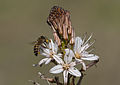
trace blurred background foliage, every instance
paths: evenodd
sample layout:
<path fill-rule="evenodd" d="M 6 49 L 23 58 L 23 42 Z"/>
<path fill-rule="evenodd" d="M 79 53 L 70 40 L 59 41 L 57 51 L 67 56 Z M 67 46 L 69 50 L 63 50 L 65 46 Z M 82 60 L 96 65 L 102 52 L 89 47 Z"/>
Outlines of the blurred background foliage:
<path fill-rule="evenodd" d="M 27 81 L 30 80 L 35 80 L 39 81 L 42 85 L 47 85 L 46 81 L 45 81 L 38 79 L 38 77 L 37 72 L 41 71 L 42 72 L 46 74 L 44 75 L 48 75 L 48 70 L 50 69 L 50 65 L 48 65 L 49 68 L 45 67 L 41 68 L 36 68 L 32 67 L 32 64 L 36 63 L 43 57 L 35 57 L 33 53 L 33 46 L 29 44 L 31 42 L 37 39 L 40 35 L 44 35 L 50 37 L 48 38 L 53 38 L 52 36 L 52 32 L 50 28 L 47 24 L 46 22 L 50 9 L 55 5 L 61 6 L 62 7 L 70 11 L 71 12 L 71 16 L 72 24 L 75 29 L 76 33 L 76 36 L 82 36 L 85 32 L 89 33 L 87 34 L 94 33 L 93 38 L 97 39 L 94 45 L 95 49 L 95 53 L 100 56 L 100 61 L 97 65 L 97 67 L 94 66 L 87 71 L 86 70 L 86 75 L 83 80 L 82 85 L 119 85 L 120 73 L 119 63 L 120 57 L 120 23 L 120 0 L 0 0 L 0 85 L 31 85 L 33 84 Z M 42 69 L 46 69 L 47 70 L 42 70 Z"/>

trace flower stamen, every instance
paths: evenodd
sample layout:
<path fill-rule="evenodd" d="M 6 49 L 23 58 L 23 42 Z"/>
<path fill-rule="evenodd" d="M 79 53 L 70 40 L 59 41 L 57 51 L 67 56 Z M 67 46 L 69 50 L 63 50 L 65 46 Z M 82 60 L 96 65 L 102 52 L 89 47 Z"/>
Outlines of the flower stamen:
<path fill-rule="evenodd" d="M 50 57 L 53 58 L 54 53 L 52 52 L 50 52 Z"/>
<path fill-rule="evenodd" d="M 70 67 L 70 65 L 68 64 L 63 64 L 63 68 L 64 70 L 68 70 Z"/>
<path fill-rule="evenodd" d="M 76 51 L 75 56 L 78 60 L 79 59 L 81 58 L 80 54 L 77 52 Z"/>

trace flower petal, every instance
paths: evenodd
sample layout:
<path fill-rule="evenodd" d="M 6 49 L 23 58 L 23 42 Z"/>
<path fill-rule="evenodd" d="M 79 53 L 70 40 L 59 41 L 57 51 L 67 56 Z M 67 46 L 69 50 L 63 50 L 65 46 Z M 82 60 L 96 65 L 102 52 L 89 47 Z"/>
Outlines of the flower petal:
<path fill-rule="evenodd" d="M 81 64 L 81 62 L 84 62 L 80 59 L 75 58 L 76 64 Z"/>
<path fill-rule="evenodd" d="M 56 47 L 51 38 L 50 41 L 51 41 L 49 47 L 50 45 L 50 49 L 51 49 L 53 53 L 57 53 L 55 51 L 55 47 Z"/>
<path fill-rule="evenodd" d="M 68 71 L 66 70 L 64 70 L 63 74 L 64 80 L 64 84 L 66 85 L 68 80 Z"/>
<path fill-rule="evenodd" d="M 57 43 L 54 43 L 54 52 L 57 53 L 58 49 L 58 47 Z"/>
<path fill-rule="evenodd" d="M 88 43 L 82 46 L 81 48 L 81 52 L 87 50 L 90 46 L 94 44 L 95 40 L 94 42 Z"/>
<path fill-rule="evenodd" d="M 92 54 L 86 54 L 88 55 L 84 55 L 84 56 L 80 58 L 83 60 L 90 60 L 88 61 L 98 60 L 99 58 L 99 56 Z"/>
<path fill-rule="evenodd" d="M 38 64 L 40 65 L 47 61 L 49 58 L 45 58 L 41 60 Z"/>
<path fill-rule="evenodd" d="M 67 65 L 67 55 L 64 55 L 64 60 Z"/>
<path fill-rule="evenodd" d="M 92 38 L 93 34 L 94 33 L 92 33 L 85 43 L 84 44 L 84 45 L 88 43 L 88 41 Z"/>
<path fill-rule="evenodd" d="M 61 73 L 63 70 L 63 69 L 62 65 L 58 65 L 54 66 L 53 68 L 51 68 L 49 72 L 55 74 Z"/>
<path fill-rule="evenodd" d="M 54 52 L 54 47 L 55 49 L 53 41 L 51 40 L 52 51 Z"/>
<path fill-rule="evenodd" d="M 69 65 L 72 67 L 74 67 L 76 64 L 76 62 L 71 62 Z"/>
<path fill-rule="evenodd" d="M 49 49 L 52 49 L 52 42 L 51 44 L 52 40 L 51 38 L 49 44 Z"/>
<path fill-rule="evenodd" d="M 80 77 L 81 75 L 80 71 L 74 67 L 70 67 L 72 68 L 69 68 L 69 72 L 72 76 L 73 75 L 77 77 Z"/>
<path fill-rule="evenodd" d="M 60 53 L 58 53 L 57 56 L 62 57 L 62 54 Z"/>
<path fill-rule="evenodd" d="M 76 37 L 75 40 L 74 50 L 75 52 L 78 51 L 79 53 L 82 43 L 83 45 L 83 42 L 81 38 L 80 37 Z"/>
<path fill-rule="evenodd" d="M 77 52 L 81 53 L 83 51 L 87 50 L 89 48 L 89 44 L 88 43 L 82 46 L 80 51 Z"/>
<path fill-rule="evenodd" d="M 49 49 L 43 48 L 43 50 L 46 54 L 50 54 L 50 50 Z"/>
<path fill-rule="evenodd" d="M 89 57 L 94 56 L 94 54 L 84 53 L 82 53 L 82 56 L 85 57 Z"/>
<path fill-rule="evenodd" d="M 68 61 L 69 64 L 71 62 L 73 57 L 75 56 L 72 50 L 69 50 Z"/>
<path fill-rule="evenodd" d="M 55 56 L 53 57 L 57 63 L 62 64 L 64 64 L 63 60 L 58 56 L 57 55 L 53 55 Z"/>
<path fill-rule="evenodd" d="M 65 53 L 66 51 L 64 58 L 64 59 L 66 63 L 70 63 L 71 62 L 73 57 L 74 57 L 74 55 L 73 51 L 69 49 L 65 49 Z"/>
<path fill-rule="evenodd" d="M 49 58 L 48 59 L 45 63 L 46 64 L 51 63 L 49 62 L 53 59 Z"/>
<path fill-rule="evenodd" d="M 81 63 L 84 71 L 85 69 L 86 71 L 86 66 L 84 62 L 82 61 Z"/>
<path fill-rule="evenodd" d="M 51 56 L 47 54 L 43 52 L 40 54 L 47 57 Z"/>
<path fill-rule="evenodd" d="M 83 61 L 83 60 L 75 58 L 76 62 L 76 64 L 82 64 L 83 68 L 83 70 L 86 70 L 86 67 L 84 62 Z"/>
<path fill-rule="evenodd" d="M 65 49 L 65 54 L 68 55 L 69 54 L 69 50 L 71 49 Z"/>

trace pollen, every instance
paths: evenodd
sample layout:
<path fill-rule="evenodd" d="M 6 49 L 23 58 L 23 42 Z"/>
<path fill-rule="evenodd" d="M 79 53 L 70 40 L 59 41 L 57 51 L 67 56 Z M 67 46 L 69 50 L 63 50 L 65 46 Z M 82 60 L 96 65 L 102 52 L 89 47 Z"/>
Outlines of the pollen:
<path fill-rule="evenodd" d="M 50 40 L 46 40 L 47 44 L 49 41 Z"/>
<path fill-rule="evenodd" d="M 69 64 L 64 64 L 63 67 L 63 69 L 68 70 L 70 66 Z"/>
<path fill-rule="evenodd" d="M 75 56 L 78 60 L 79 59 L 81 58 L 80 54 L 77 52 L 76 51 Z"/>
<path fill-rule="evenodd" d="M 54 53 L 52 52 L 50 52 L 50 57 L 53 58 Z"/>

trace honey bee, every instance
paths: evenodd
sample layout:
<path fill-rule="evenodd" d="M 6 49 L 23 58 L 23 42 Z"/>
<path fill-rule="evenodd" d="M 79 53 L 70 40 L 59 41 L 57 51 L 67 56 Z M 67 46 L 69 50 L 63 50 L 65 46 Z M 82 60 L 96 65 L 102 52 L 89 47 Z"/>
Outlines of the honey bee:
<path fill-rule="evenodd" d="M 42 47 L 46 48 L 48 43 L 49 43 L 49 42 L 48 38 L 44 36 L 40 36 L 37 40 L 34 45 L 34 52 L 35 56 L 39 56 L 38 55 L 40 52 L 40 47 Z"/>

